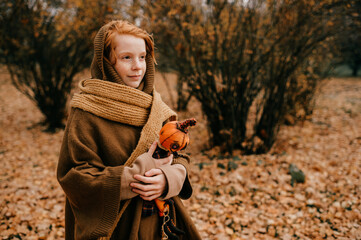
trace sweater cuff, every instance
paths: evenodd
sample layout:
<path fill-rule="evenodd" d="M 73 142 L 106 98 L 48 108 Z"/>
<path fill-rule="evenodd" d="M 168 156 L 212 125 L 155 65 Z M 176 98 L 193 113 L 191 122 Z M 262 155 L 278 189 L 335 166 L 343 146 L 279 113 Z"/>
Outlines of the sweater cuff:
<path fill-rule="evenodd" d="M 186 169 L 186 173 L 187 173 L 183 186 L 179 194 L 179 197 L 183 199 L 187 199 L 190 198 L 193 192 L 193 191 L 189 178 L 190 169 L 190 165 L 189 164 L 190 160 L 188 155 L 179 154 L 178 157 L 173 160 L 173 164 L 179 164 L 183 165 Z"/>
<path fill-rule="evenodd" d="M 135 193 L 131 190 L 130 183 L 135 182 L 139 182 L 138 180 L 134 179 L 134 175 L 136 174 L 143 175 L 148 171 L 153 168 L 156 168 L 155 162 L 152 158 L 149 153 L 145 153 L 141 155 L 133 162 L 133 164 L 132 165 L 128 167 L 124 167 L 123 173 L 121 177 L 121 184 L 120 199 L 123 200 L 132 198 L 138 195 L 139 194 Z"/>
<path fill-rule="evenodd" d="M 167 192 L 159 199 L 163 200 L 168 199 L 172 197 L 177 196 L 180 192 L 182 188 L 187 174 L 186 170 L 184 166 L 180 164 L 174 164 L 172 165 L 163 165 L 159 167 L 163 172 L 167 180 L 168 186 L 168 192 Z"/>
<path fill-rule="evenodd" d="M 119 190 L 119 175 L 121 176 L 123 171 L 123 167 L 110 167 L 106 169 L 111 173 L 106 176 L 104 187 L 104 211 L 101 220 L 99 224 L 91 235 L 91 239 L 96 238 L 99 236 L 105 236 L 109 230 L 112 226 L 117 216 L 117 212 L 119 211 L 120 203 L 117 198 L 113 198 L 114 193 L 119 195 L 119 192 L 113 192 L 118 188 Z"/>

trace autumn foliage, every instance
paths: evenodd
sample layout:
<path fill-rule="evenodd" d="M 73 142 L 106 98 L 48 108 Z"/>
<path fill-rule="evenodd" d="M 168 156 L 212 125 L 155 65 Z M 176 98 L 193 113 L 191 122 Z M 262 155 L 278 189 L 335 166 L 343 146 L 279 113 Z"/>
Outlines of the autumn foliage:
<path fill-rule="evenodd" d="M 300 112 L 292 108 L 298 104 L 306 108 L 303 112 L 312 112 L 312 97 L 318 80 L 319 64 L 320 49 L 335 32 L 347 9 L 352 6 L 343 1 L 265 1 L 261 0 L 247 1 L 228 1 L 224 0 L 204 1 L 161 1 L 148 1 L 144 7 L 145 17 L 144 25 L 153 32 L 160 55 L 160 62 L 163 57 L 166 64 L 162 64 L 178 74 L 178 106 L 188 102 L 190 96 L 194 96 L 201 102 L 203 111 L 207 117 L 213 145 L 220 145 L 224 151 L 231 152 L 234 148 L 243 149 L 245 153 L 259 153 L 268 151 L 275 141 L 279 127 L 284 121 L 285 115 Z"/>

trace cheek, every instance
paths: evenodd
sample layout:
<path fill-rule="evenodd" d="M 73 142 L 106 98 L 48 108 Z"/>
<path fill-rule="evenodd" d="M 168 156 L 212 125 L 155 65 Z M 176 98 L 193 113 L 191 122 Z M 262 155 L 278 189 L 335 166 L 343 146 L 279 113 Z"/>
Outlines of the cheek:
<path fill-rule="evenodd" d="M 144 61 L 142 65 L 142 69 L 143 69 L 145 73 L 146 69 L 146 62 Z"/>
<path fill-rule="evenodd" d="M 121 64 L 119 60 L 118 60 L 114 66 L 118 73 L 119 74 L 123 73 L 127 70 L 127 66 L 125 64 Z"/>

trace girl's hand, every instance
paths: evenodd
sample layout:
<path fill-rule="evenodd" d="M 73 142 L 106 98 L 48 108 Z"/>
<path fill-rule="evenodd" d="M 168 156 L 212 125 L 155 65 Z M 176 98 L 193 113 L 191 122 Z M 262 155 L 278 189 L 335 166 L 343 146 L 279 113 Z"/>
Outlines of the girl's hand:
<path fill-rule="evenodd" d="M 153 200 L 161 196 L 165 191 L 167 187 L 167 181 L 165 176 L 163 172 L 159 168 L 160 166 L 172 163 L 173 159 L 173 153 L 169 157 L 158 159 L 153 158 L 156 166 L 157 167 L 145 172 L 144 176 L 137 174 L 133 177 L 140 182 L 136 183 L 131 183 L 132 191 L 140 195 L 141 198 L 148 201 Z M 157 147 L 157 141 L 154 141 L 147 153 L 152 156 Z"/>
<path fill-rule="evenodd" d="M 146 172 L 144 176 L 136 174 L 134 177 L 137 180 L 141 182 L 137 183 L 131 183 L 130 186 L 132 187 L 132 191 L 138 194 L 139 194 L 142 199 L 150 201 L 160 197 L 165 191 L 167 187 L 167 181 L 163 172 L 159 169 L 154 168 Z"/>

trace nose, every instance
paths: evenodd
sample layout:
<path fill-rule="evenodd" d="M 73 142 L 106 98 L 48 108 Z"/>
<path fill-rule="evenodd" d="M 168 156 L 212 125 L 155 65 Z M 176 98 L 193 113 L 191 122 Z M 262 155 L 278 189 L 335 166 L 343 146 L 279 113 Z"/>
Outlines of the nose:
<path fill-rule="evenodd" d="M 141 63 L 140 59 L 136 59 L 138 58 L 134 59 L 132 66 L 132 68 L 136 70 L 141 68 Z"/>

